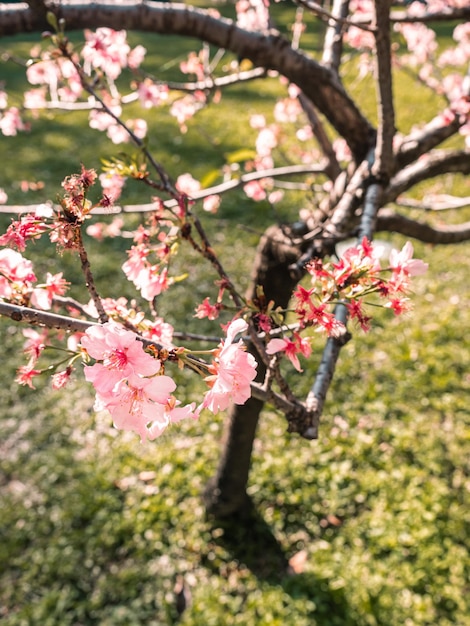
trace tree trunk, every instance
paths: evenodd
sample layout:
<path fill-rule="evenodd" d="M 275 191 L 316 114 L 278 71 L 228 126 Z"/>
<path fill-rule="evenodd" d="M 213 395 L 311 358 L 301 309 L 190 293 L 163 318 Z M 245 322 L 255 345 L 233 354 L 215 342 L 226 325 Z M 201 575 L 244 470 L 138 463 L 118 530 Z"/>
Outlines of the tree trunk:
<path fill-rule="evenodd" d="M 222 442 L 222 454 L 215 477 L 209 481 L 204 493 L 204 500 L 207 512 L 219 518 L 241 513 L 250 508 L 250 501 L 246 491 L 251 461 L 251 455 L 259 417 L 264 403 L 252 397 L 247 403 L 241 406 L 233 405 L 229 411 Z M 293 290 L 298 281 L 298 276 L 289 270 L 289 266 L 297 261 L 302 253 L 301 246 L 293 242 L 293 236 L 298 236 L 294 230 L 272 225 L 261 238 L 258 248 L 247 298 L 255 301 L 257 297 L 257 287 L 262 286 L 267 303 L 272 300 L 276 305 L 283 308 L 287 307 Z M 247 349 L 256 357 L 259 364 L 257 380 L 263 382 L 266 369 L 256 350 L 252 344 L 248 344 Z"/>

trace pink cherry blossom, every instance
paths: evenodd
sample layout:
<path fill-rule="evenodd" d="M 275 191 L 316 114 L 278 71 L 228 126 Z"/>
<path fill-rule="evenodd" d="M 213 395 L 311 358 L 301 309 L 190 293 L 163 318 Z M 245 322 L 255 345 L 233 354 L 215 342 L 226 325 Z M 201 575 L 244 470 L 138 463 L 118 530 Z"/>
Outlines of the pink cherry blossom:
<path fill-rule="evenodd" d="M 196 312 L 194 317 L 201 319 L 206 318 L 206 317 L 210 320 L 214 320 L 218 318 L 220 310 L 220 303 L 211 304 L 207 296 L 202 303 L 196 308 Z"/>
<path fill-rule="evenodd" d="M 90 68 L 101 69 L 111 80 L 115 80 L 121 73 L 122 69 L 127 66 L 127 58 L 130 51 L 130 48 L 126 41 L 127 34 L 125 30 L 117 31 L 109 28 L 103 27 L 98 29 L 94 32 L 87 30 L 85 32 L 86 43 L 82 51 L 82 55 L 85 61 L 85 69 L 89 72 Z"/>
<path fill-rule="evenodd" d="M 269 1 L 265 0 L 240 0 L 236 3 L 237 21 L 237 26 L 250 31 L 265 31 L 269 26 L 269 13 L 268 11 Z"/>
<path fill-rule="evenodd" d="M 47 104 L 46 95 L 47 92 L 45 88 L 40 88 L 38 89 L 33 89 L 29 90 L 24 93 L 24 107 L 33 110 L 33 113 L 45 108 L 46 104 Z M 37 116 L 37 114 L 34 115 Z"/>
<path fill-rule="evenodd" d="M 27 365 L 19 368 L 17 374 L 15 381 L 22 385 L 28 386 L 32 389 L 35 389 L 32 380 L 34 377 L 39 375 L 42 373 L 41 370 L 34 369 L 34 360 L 31 360 Z"/>
<path fill-rule="evenodd" d="M 261 201 L 266 199 L 267 195 L 265 190 L 261 181 L 255 180 L 247 183 L 242 187 L 247 196 L 255 201 Z"/>
<path fill-rule="evenodd" d="M 99 179 L 103 191 L 108 197 L 112 198 L 114 202 L 118 200 L 121 194 L 123 188 L 125 184 L 126 178 L 114 172 L 107 172 L 99 175 Z"/>
<path fill-rule="evenodd" d="M 0 250 L 0 274 L 4 275 L 9 281 L 17 281 L 20 283 L 29 283 L 36 282 L 36 277 L 33 270 L 33 266 L 31 262 L 23 257 L 20 253 L 5 247 L 4 249 Z"/>
<path fill-rule="evenodd" d="M 238 319 L 231 322 L 228 327 L 226 340 L 222 344 L 214 361 L 212 367 L 214 374 L 205 380 L 213 386 L 206 394 L 201 408 L 207 408 L 215 414 L 226 409 L 231 401 L 237 404 L 243 404 L 251 397 L 251 389 L 250 385 L 256 376 L 257 363 L 253 356 L 245 351 L 242 339 L 237 343 L 233 343 L 235 337 L 238 333 L 246 331 L 248 325 L 244 320 Z"/>
<path fill-rule="evenodd" d="M 51 60 L 43 60 L 31 64 L 27 67 L 26 76 L 29 82 L 33 85 L 41 85 L 45 84 L 51 86 L 56 86 L 60 77 L 60 73 L 59 68 L 56 62 Z"/>
<path fill-rule="evenodd" d="M 213 214 L 217 213 L 219 207 L 221 202 L 221 196 L 214 194 L 208 196 L 203 199 L 203 210 L 209 213 Z"/>
<path fill-rule="evenodd" d="M 298 333 L 294 333 L 294 339 L 293 341 L 288 338 L 275 338 L 270 340 L 266 347 L 267 354 L 271 355 L 280 352 L 284 352 L 291 362 L 297 371 L 302 372 L 297 354 L 302 354 L 307 357 L 310 356 L 312 350 L 309 338 L 302 338 Z"/>
<path fill-rule="evenodd" d="M 411 276 L 422 275 L 428 270 L 428 264 L 418 259 L 412 259 L 414 250 L 411 242 L 407 242 L 399 253 L 395 248 L 391 250 L 389 259 L 390 267 L 396 271 L 402 271 Z"/>
<path fill-rule="evenodd" d="M 158 106 L 168 99 L 168 87 L 165 85 L 160 85 L 155 83 L 149 79 L 146 79 L 139 84 L 137 91 L 140 103 L 145 109 L 149 109 L 154 106 Z"/>
<path fill-rule="evenodd" d="M 31 328 L 27 328 L 23 330 L 23 334 L 27 339 L 24 346 L 24 350 L 26 354 L 30 355 L 31 359 L 35 361 L 39 358 L 43 351 L 44 350 L 49 330 L 45 329 L 40 333 L 35 330 Z"/>
<path fill-rule="evenodd" d="M 147 51 L 145 47 L 141 45 L 137 45 L 136 47 L 131 50 L 128 56 L 127 61 L 128 67 L 132 69 L 136 69 L 140 66 L 144 59 Z"/>
<path fill-rule="evenodd" d="M 167 290 L 171 283 L 171 282 L 168 276 L 168 271 L 166 267 L 161 270 L 160 272 L 157 266 L 151 266 L 142 270 L 134 283 L 140 291 L 143 298 L 149 302 L 162 293 L 162 292 Z"/>
<path fill-rule="evenodd" d="M 19 130 L 20 131 L 28 130 L 28 126 L 23 121 L 21 117 L 19 109 L 16 107 L 11 107 L 4 111 L 2 116 L 0 112 L 0 131 L 6 136 L 16 136 Z"/>
<path fill-rule="evenodd" d="M 180 63 L 180 69 L 182 73 L 187 74 L 194 74 L 199 81 L 203 81 L 205 77 L 204 66 L 199 55 L 194 52 L 190 52 L 188 56 L 187 60 Z"/>
<path fill-rule="evenodd" d="M 172 325 L 159 317 L 156 317 L 151 320 L 144 320 L 141 324 L 139 328 L 142 332 L 142 336 L 169 348 L 172 346 L 174 329 Z"/>
<path fill-rule="evenodd" d="M 260 130 L 256 142 L 256 150 L 258 155 L 262 157 L 270 155 L 272 150 L 276 147 L 278 143 L 277 134 L 277 128 L 273 126 L 269 126 L 271 127 L 266 127 Z"/>
<path fill-rule="evenodd" d="M 39 286 L 32 290 L 31 297 L 31 305 L 44 310 L 49 310 L 52 305 L 54 295 L 63 295 L 67 290 L 69 284 L 63 277 L 63 273 L 53 275 L 48 272 L 45 284 Z"/>
<path fill-rule="evenodd" d="M 52 376 L 52 388 L 55 390 L 61 389 L 66 386 L 66 385 L 70 379 L 73 369 L 70 365 L 65 370 L 58 372 Z"/>
<path fill-rule="evenodd" d="M 177 179 L 175 185 L 178 191 L 185 194 L 190 197 L 196 193 L 202 188 L 200 182 L 193 178 L 192 174 L 186 173 L 180 175 Z"/>
<path fill-rule="evenodd" d="M 183 133 L 187 132 L 186 122 L 191 118 L 192 118 L 197 111 L 202 108 L 206 101 L 206 95 L 202 92 L 195 92 L 194 94 L 190 94 L 180 99 L 174 101 L 170 109 L 170 115 L 175 117 L 180 127 L 180 131 Z"/>
<path fill-rule="evenodd" d="M 98 394 L 98 404 L 110 412 L 115 428 L 136 431 L 144 441 L 150 434 L 150 438 L 154 438 L 160 435 L 170 422 L 170 416 L 165 407 L 170 398 L 171 393 L 175 390 L 176 384 L 170 377 L 164 375 L 151 378 L 144 378 L 133 374 L 126 380 L 120 381 L 109 395 Z M 149 432 L 149 424 L 152 429 L 152 433 Z"/>
<path fill-rule="evenodd" d="M 80 343 L 91 358 L 102 361 L 102 367 L 111 372 L 117 372 L 122 378 L 134 372 L 144 376 L 152 376 L 160 370 L 160 362 L 145 352 L 142 344 L 137 338 L 136 334 L 113 322 L 108 322 L 102 325 L 94 325 L 87 329 Z M 100 364 L 97 364 L 88 368 L 90 370 Z"/>

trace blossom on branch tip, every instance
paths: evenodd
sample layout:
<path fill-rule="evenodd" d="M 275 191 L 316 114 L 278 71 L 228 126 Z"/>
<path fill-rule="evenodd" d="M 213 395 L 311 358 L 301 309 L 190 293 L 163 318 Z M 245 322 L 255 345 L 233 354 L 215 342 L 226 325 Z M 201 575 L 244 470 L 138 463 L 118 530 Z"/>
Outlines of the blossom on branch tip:
<path fill-rule="evenodd" d="M 302 372 L 297 354 L 302 354 L 306 357 L 310 356 L 312 350 L 311 347 L 309 338 L 302 338 L 296 331 L 293 334 L 294 341 L 288 338 L 275 338 L 270 340 L 266 347 L 266 351 L 268 355 L 272 355 L 281 352 L 285 353 L 297 371 Z"/>
<path fill-rule="evenodd" d="M 210 302 L 207 296 L 202 303 L 197 306 L 194 317 L 201 319 L 206 318 L 206 317 L 210 320 L 214 320 L 218 318 L 220 310 L 220 305 L 221 304 L 217 303 L 213 305 Z"/>
<path fill-rule="evenodd" d="M 205 395 L 201 408 L 207 408 L 214 414 L 226 409 L 231 401 L 240 405 L 245 403 L 251 396 L 251 382 L 255 379 L 257 363 L 254 356 L 245 351 L 245 347 L 241 338 L 236 344 L 234 341 L 236 334 L 247 331 L 248 325 L 243 319 L 235 319 L 228 326 L 225 341 L 221 343 L 211 367 L 213 374 L 205 379 L 211 388 Z"/>
<path fill-rule="evenodd" d="M 404 272 L 410 276 L 414 276 L 421 275 L 427 272 L 428 264 L 418 259 L 413 259 L 413 253 L 414 251 L 411 242 L 407 242 L 400 252 L 392 248 L 389 259 L 390 267 L 395 272 Z"/>

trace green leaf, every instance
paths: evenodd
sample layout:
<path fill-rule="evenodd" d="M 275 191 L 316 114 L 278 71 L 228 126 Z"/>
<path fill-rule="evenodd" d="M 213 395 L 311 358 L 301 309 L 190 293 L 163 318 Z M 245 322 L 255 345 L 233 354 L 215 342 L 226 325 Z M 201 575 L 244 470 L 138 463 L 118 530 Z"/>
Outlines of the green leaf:
<path fill-rule="evenodd" d="M 213 185 L 218 178 L 220 177 L 220 170 L 218 169 L 211 169 L 213 170 L 208 171 L 201 180 L 201 187 L 203 188 L 207 188 Z"/>
<path fill-rule="evenodd" d="M 256 151 L 252 149 L 244 148 L 228 153 L 225 155 L 228 163 L 237 163 L 245 161 L 254 159 L 256 156 Z"/>

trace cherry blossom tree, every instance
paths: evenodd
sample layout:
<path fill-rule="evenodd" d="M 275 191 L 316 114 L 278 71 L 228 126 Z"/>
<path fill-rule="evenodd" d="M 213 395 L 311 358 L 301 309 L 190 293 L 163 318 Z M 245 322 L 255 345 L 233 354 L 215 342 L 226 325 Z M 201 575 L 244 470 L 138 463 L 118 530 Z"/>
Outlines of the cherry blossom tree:
<path fill-rule="evenodd" d="M 426 271 L 425 262 L 415 259 L 410 241 L 383 261 L 383 250 L 372 241 L 376 232 L 388 231 L 433 244 L 463 242 L 470 238 L 470 223 L 433 225 L 407 216 L 406 209 L 466 207 L 470 198 L 425 195 L 420 203 L 406 195 L 419 184 L 449 173 L 470 174 L 470 10 L 465 0 L 392 3 L 387 0 L 335 0 L 330 4 L 296 0 L 285 9 L 293 13 L 290 38 L 277 31 L 268 0 L 238 0 L 233 20 L 221 16 L 218 9 L 145 1 L 108 2 L 32 0 L 14 5 L 0 4 L 0 36 L 37 32 L 47 41 L 25 67 L 29 88 L 20 107 L 9 103 L 8 84 L 0 90 L 0 130 L 6 137 L 27 131 L 37 111 L 89 110 L 89 126 L 106 134 L 112 144 L 133 143 L 138 152 L 106 160 L 102 175 L 85 166 L 63 180 L 60 202 L 20 208 L 8 205 L 7 190 L 0 193 L 4 211 L 23 212 L 0 238 L 0 314 L 42 330 L 26 329 L 28 363 L 19 369 L 18 382 L 34 387 L 34 378 L 44 372 L 39 361 L 52 332 L 68 333 L 66 357 L 53 368 L 52 387 L 62 388 L 80 362 L 96 394 L 95 409 L 108 411 L 116 427 L 135 431 L 143 439 L 156 439 L 169 425 L 186 418 L 197 419 L 202 412 L 228 411 L 223 451 L 216 477 L 206 489 L 206 506 L 217 515 L 227 515 L 244 507 L 252 446 L 261 409 L 267 401 L 285 415 L 289 431 L 310 439 L 316 439 L 324 402 L 342 346 L 351 338 L 348 327 L 366 331 L 371 324 L 369 301 L 389 308 L 398 315 L 409 307 L 408 293 L 412 277 Z M 285 95 L 273 103 L 273 124 L 261 114 L 252 115 L 253 149 L 222 169 L 220 181 L 205 187 L 188 172 L 181 172 L 175 181 L 148 148 L 146 115 L 158 106 L 177 120 L 183 137 L 190 120 L 203 108 L 217 105 L 226 86 L 243 81 L 268 79 L 279 78 Z M 250 200 L 280 203 L 286 186 L 280 183 L 295 176 L 299 190 L 315 188 L 315 205 L 306 194 L 302 209 L 292 214 L 291 226 L 272 224 L 260 240 L 248 293 L 240 293 L 211 245 L 201 215 L 218 211 L 225 194 L 240 186 Z M 190 245 L 218 274 L 216 292 L 195 305 L 195 317 L 224 322 L 225 336 L 215 348 L 202 354 L 185 348 L 168 322 L 158 316 L 154 300 L 179 279 L 171 274 L 170 260 L 181 243 Z M 94 279 L 85 237 L 119 236 L 123 225 L 120 201 L 130 178 L 149 188 L 149 205 L 133 208 L 149 217 L 133 234 L 133 244 L 121 268 L 145 304 L 135 305 L 118 296 L 103 299 Z M 202 43 L 179 67 L 188 80 L 179 83 L 160 80 L 145 63 L 146 48 L 129 46 L 126 30 L 196 38 Z M 45 236 L 60 249 L 78 254 L 90 300 L 79 304 L 66 296 L 68 284 L 62 273 L 50 274 L 40 283 L 31 262 L 24 255 L 29 241 Z M 436 116 L 422 110 L 421 123 L 405 135 L 397 128 L 393 74 L 400 68 L 438 95 L 443 106 Z M 297 398 L 284 374 L 283 356 L 300 372 L 311 353 L 311 329 L 323 332 L 327 338 L 322 359 L 307 399 Z M 374 75 L 376 123 L 367 118 L 343 78 L 343 63 L 353 56 L 358 76 Z M 203 399 L 181 406 L 171 366 L 188 367 L 204 377 L 208 389 Z M 305 22 L 313 17 L 322 26 L 323 48 L 317 55 L 301 49 Z M 433 24 L 451 22 L 455 45 L 440 51 Z M 125 94 L 117 87 L 124 69 L 132 75 L 131 86 Z M 124 114 L 128 104 L 141 104 L 142 117 L 130 119 Z M 117 215 L 111 226 L 99 222 L 99 214 L 112 209 Z M 83 45 L 72 45 L 68 33 L 84 29 Z M 340 253 L 337 244 L 352 239 L 356 242 Z M 278 154 L 289 155 L 282 166 L 277 163 Z M 97 200 L 91 200 L 98 185 L 102 185 Z"/>

